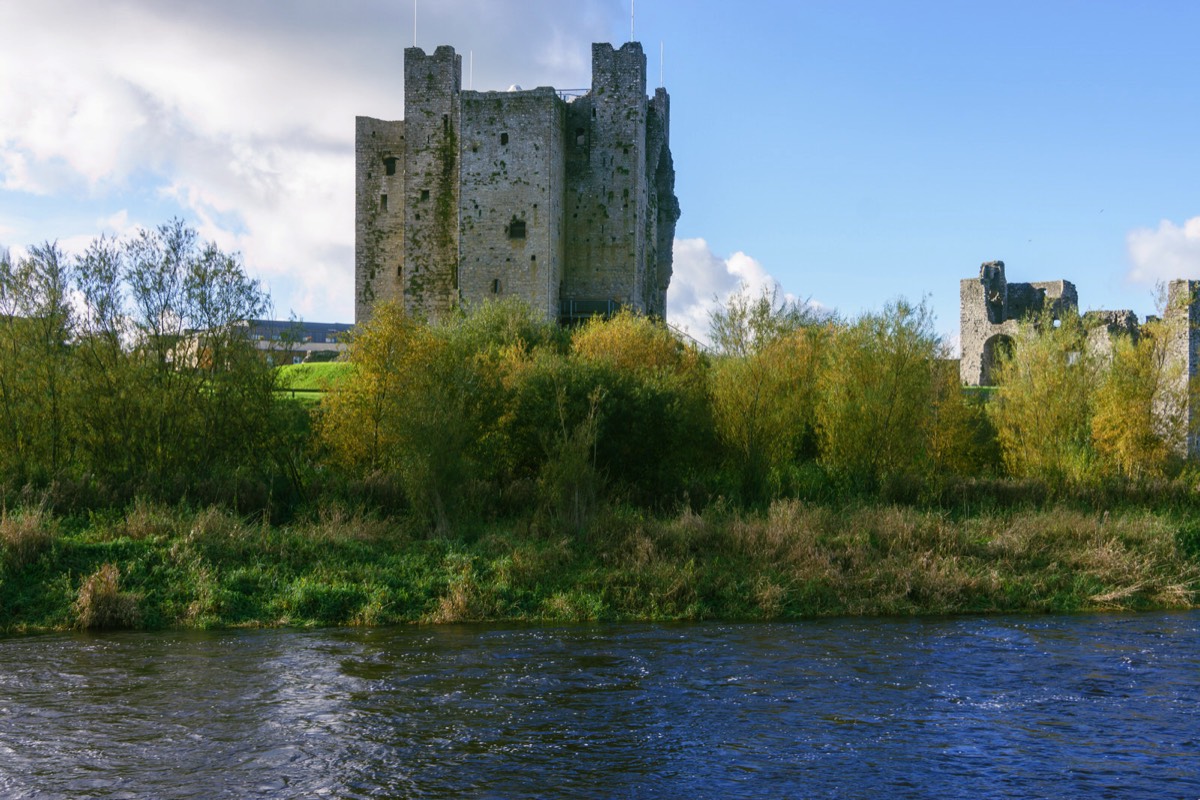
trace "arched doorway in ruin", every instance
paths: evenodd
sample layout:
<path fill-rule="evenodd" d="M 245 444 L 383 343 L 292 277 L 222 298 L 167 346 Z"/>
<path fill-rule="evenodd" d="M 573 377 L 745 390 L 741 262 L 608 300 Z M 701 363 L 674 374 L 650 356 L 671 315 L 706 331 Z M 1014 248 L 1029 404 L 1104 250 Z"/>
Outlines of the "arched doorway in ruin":
<path fill-rule="evenodd" d="M 995 385 L 994 369 L 999 360 L 1010 356 L 1014 345 L 1013 340 L 1010 336 L 1003 334 L 996 334 L 984 341 L 981 376 L 981 385 Z"/>

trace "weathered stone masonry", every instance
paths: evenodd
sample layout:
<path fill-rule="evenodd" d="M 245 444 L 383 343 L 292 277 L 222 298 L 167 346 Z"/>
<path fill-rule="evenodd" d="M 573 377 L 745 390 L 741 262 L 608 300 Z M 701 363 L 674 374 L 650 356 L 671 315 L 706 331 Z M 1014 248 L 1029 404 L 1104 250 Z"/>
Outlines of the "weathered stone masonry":
<path fill-rule="evenodd" d="M 462 91 L 461 58 L 447 45 L 428 55 L 418 47 L 405 50 L 405 120 L 356 119 L 356 321 L 365 321 L 376 301 L 400 300 L 408 312 L 435 319 L 457 304 L 516 295 L 550 318 L 572 319 L 623 307 L 664 316 L 672 265 L 672 243 L 679 213 L 669 141 L 669 96 L 661 87 L 651 99 L 646 96 L 646 59 L 637 42 L 615 49 L 609 44 L 593 44 L 592 90 L 568 103 L 551 87 L 503 92 Z"/>
<path fill-rule="evenodd" d="M 963 384 L 971 386 L 993 385 L 992 370 L 999 352 L 1016 338 L 1018 323 L 1027 316 L 1050 309 L 1052 317 L 1079 308 L 1075 285 L 1065 280 L 1029 283 L 1007 283 L 1003 261 L 984 262 L 977 277 L 960 281 L 960 338 L 961 346 L 960 377 Z M 1167 301 L 1163 319 L 1168 345 L 1168 358 L 1176 365 L 1186 402 L 1182 412 L 1186 417 L 1186 441 L 1178 442 L 1180 453 L 1190 458 L 1200 457 L 1200 442 L 1195 434 L 1198 410 L 1187 390 L 1200 369 L 1200 281 L 1176 280 L 1167 284 Z M 1090 311 L 1084 315 L 1089 349 L 1102 353 L 1111 349 L 1114 336 L 1139 336 L 1140 328 L 1136 314 L 1130 310 Z"/>

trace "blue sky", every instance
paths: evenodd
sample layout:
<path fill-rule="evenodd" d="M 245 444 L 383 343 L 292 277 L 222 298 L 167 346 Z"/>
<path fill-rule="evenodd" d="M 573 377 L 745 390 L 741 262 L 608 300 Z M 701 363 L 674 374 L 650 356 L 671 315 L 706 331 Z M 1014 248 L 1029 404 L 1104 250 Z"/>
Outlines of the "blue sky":
<path fill-rule="evenodd" d="M 1072 279 L 1083 306 L 1153 312 L 1155 280 L 1200 275 L 1200 166 L 1197 157 L 1200 2 L 697 2 L 639 0 L 635 32 L 648 54 L 651 87 L 658 84 L 660 44 L 664 82 L 672 97 L 672 142 L 681 210 L 669 314 L 698 334 L 708 305 L 744 280 L 757 287 L 775 280 L 789 293 L 854 316 L 898 297 L 929 298 L 947 341 L 958 334 L 958 280 L 975 275 L 982 261 L 1003 259 L 1011 281 Z M 135 0 L 101 3 L 44 1 L 0 5 L 0 76 L 0 242 L 14 249 L 50 238 L 75 251 L 98 233 L 120 233 L 182 215 L 224 247 L 242 251 L 248 270 L 269 285 L 278 314 L 331 322 L 353 319 L 353 115 L 402 116 L 402 53 L 413 41 L 412 2 L 313 2 Z M 628 0 L 418 0 L 416 39 L 424 49 L 450 43 L 472 63 L 475 89 L 546 85 L 573 89 L 590 84 L 590 42 L 629 39 Z"/>

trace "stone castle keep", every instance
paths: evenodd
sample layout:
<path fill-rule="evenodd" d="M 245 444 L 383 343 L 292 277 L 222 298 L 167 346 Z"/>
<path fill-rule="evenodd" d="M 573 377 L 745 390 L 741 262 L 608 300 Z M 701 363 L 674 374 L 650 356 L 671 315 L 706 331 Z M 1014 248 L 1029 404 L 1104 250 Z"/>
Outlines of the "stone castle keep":
<path fill-rule="evenodd" d="M 461 89 L 462 58 L 449 46 L 439 46 L 431 56 L 415 46 L 404 51 L 404 120 L 356 119 L 356 322 L 368 320 L 374 302 L 400 301 L 408 313 L 436 319 L 460 303 L 475 304 L 491 298 L 518 297 L 549 317 L 568 321 L 624 308 L 663 317 L 672 269 L 672 243 L 679 213 L 669 141 L 669 95 L 660 87 L 650 99 L 646 93 L 646 59 L 640 44 L 633 41 L 616 50 L 610 44 L 593 44 L 591 90 L 571 99 L 548 87 L 480 92 Z"/>

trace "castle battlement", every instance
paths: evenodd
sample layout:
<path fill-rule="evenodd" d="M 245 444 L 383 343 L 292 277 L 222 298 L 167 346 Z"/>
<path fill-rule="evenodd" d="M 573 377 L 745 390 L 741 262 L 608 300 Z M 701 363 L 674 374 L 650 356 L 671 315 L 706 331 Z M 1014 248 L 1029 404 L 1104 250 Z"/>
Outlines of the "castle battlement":
<path fill-rule="evenodd" d="M 356 321 L 366 320 L 375 301 L 401 301 L 408 312 L 435 320 L 456 305 L 516 295 L 550 318 L 571 319 L 624 307 L 648 314 L 665 316 L 675 225 L 679 215 L 669 143 L 669 95 L 660 87 L 652 99 L 646 96 L 646 58 L 639 42 L 615 48 L 610 44 L 593 44 L 592 89 L 568 103 L 551 87 L 502 92 L 461 90 L 461 58 L 450 46 L 439 46 L 431 55 L 416 47 L 405 49 L 403 121 L 356 118 Z"/>

